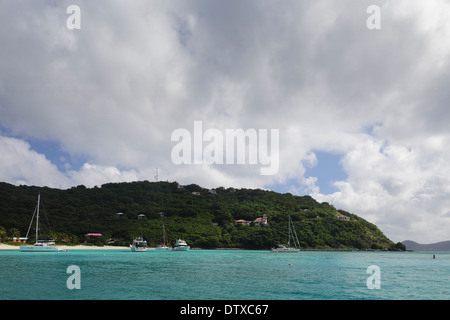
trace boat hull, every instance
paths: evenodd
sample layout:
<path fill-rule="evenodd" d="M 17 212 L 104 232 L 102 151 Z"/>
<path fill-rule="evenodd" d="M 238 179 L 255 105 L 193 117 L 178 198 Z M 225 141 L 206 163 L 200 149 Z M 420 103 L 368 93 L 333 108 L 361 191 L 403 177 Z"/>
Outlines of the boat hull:
<path fill-rule="evenodd" d="M 134 239 L 133 243 L 130 246 L 131 251 L 134 252 L 146 252 L 147 250 L 147 242 L 142 239 L 144 238 L 141 237 L 137 237 L 139 238 Z"/>
<path fill-rule="evenodd" d="M 191 248 L 188 246 L 178 246 L 176 247 L 175 247 L 171 250 L 176 251 L 187 251 Z"/>
<path fill-rule="evenodd" d="M 54 252 L 65 251 L 58 248 L 60 247 L 53 246 L 20 246 L 20 251 L 23 252 Z"/>
<path fill-rule="evenodd" d="M 293 253 L 300 252 L 300 250 L 298 249 L 272 249 L 271 252 L 280 253 Z"/>
<path fill-rule="evenodd" d="M 146 252 L 147 250 L 146 248 L 132 247 L 131 246 L 131 251 L 134 252 Z"/>
<path fill-rule="evenodd" d="M 188 251 L 190 248 L 190 246 L 186 243 L 187 242 L 181 239 L 178 239 L 175 244 L 172 250 L 175 251 Z"/>

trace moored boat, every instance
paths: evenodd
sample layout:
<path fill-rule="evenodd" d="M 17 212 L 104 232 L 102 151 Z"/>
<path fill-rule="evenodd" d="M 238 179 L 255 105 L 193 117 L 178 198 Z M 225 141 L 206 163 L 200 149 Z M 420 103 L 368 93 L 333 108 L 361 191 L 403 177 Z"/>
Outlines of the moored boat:
<path fill-rule="evenodd" d="M 159 244 L 156 248 L 156 250 L 170 250 L 170 247 L 167 246 L 167 238 L 164 225 L 163 226 L 163 243 Z"/>
<path fill-rule="evenodd" d="M 172 250 L 177 251 L 188 251 L 190 248 L 190 246 L 186 243 L 187 242 L 181 239 L 178 239 L 175 244 Z"/>
<path fill-rule="evenodd" d="M 289 215 L 288 224 L 288 241 L 287 245 L 283 245 L 281 244 L 277 245 L 277 247 L 271 249 L 271 252 L 282 253 L 288 253 L 299 252 L 300 250 L 300 245 L 298 239 L 292 220 L 290 216 Z M 291 246 L 291 239 L 292 237 L 293 246 Z"/>
<path fill-rule="evenodd" d="M 56 246 L 53 240 L 44 240 L 38 239 L 35 243 L 34 245 L 30 245 L 28 246 L 26 245 L 20 246 L 20 251 L 23 252 L 51 252 L 68 251 L 66 250 L 61 249 L 57 246 Z"/>
<path fill-rule="evenodd" d="M 134 239 L 132 244 L 130 246 L 132 252 L 145 252 L 147 249 L 147 243 L 142 237 L 138 237 Z"/>
<path fill-rule="evenodd" d="M 35 241 L 34 245 L 26 245 L 20 246 L 20 252 L 53 252 L 66 251 L 68 250 L 63 250 L 56 246 L 53 239 L 39 239 L 39 219 L 40 199 L 40 195 L 39 193 L 37 204 L 27 232 L 26 239 L 28 239 L 28 235 L 35 215 L 36 213 L 36 226 Z"/>
<path fill-rule="evenodd" d="M 295 248 L 284 245 L 277 245 L 276 247 L 271 249 L 271 252 L 284 253 L 288 253 L 299 252 L 300 250 L 300 249 Z"/>

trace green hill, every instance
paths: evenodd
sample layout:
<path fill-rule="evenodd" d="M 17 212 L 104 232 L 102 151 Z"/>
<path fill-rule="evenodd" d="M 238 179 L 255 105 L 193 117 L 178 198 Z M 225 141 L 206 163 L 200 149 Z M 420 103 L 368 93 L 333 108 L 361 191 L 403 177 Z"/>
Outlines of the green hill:
<path fill-rule="evenodd" d="M 186 240 L 192 247 L 211 248 L 234 248 L 267 249 L 279 243 L 286 243 L 288 214 L 292 217 L 302 248 L 331 249 L 402 249 L 401 245 L 393 243 L 374 225 L 355 215 L 335 208 L 327 203 L 319 203 L 309 196 L 297 196 L 256 189 L 226 189 L 221 187 L 212 192 L 197 185 L 180 186 L 175 182 L 153 182 L 144 181 L 129 183 L 110 183 L 89 189 L 83 186 L 74 187 L 66 190 L 29 186 L 15 186 L 5 183 L 0 183 L 0 241 L 8 238 L 26 235 L 37 199 L 37 194 L 41 194 L 40 234 L 42 238 L 54 238 L 58 243 L 76 244 L 86 242 L 86 233 L 102 233 L 102 238 L 87 240 L 99 244 L 113 243 L 117 245 L 129 245 L 134 237 L 142 235 L 151 247 L 161 242 L 163 226 L 165 227 L 170 245 L 180 238 Z M 259 225 L 255 220 L 266 215 L 268 225 Z M 248 220 L 248 225 L 234 222 L 237 220 Z"/>

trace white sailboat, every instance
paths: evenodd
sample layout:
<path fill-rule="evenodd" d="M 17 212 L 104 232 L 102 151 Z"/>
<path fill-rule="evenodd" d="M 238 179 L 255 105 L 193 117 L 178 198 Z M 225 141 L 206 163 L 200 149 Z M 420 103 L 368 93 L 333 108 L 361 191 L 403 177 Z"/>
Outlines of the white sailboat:
<path fill-rule="evenodd" d="M 167 238 L 164 225 L 163 226 L 163 243 L 158 245 L 156 248 L 156 250 L 170 250 L 170 247 L 167 246 Z"/>
<path fill-rule="evenodd" d="M 40 193 L 38 196 L 38 200 L 36 208 L 32 218 L 27 232 L 26 239 L 28 239 L 28 235 L 33 221 L 34 216 L 36 213 L 36 223 L 35 244 L 32 246 L 28 246 L 26 245 L 20 246 L 20 252 L 51 252 L 66 251 L 68 250 L 63 250 L 56 246 L 54 240 L 47 239 L 43 240 L 44 239 L 39 239 L 39 215 L 40 197 Z"/>
<path fill-rule="evenodd" d="M 286 253 L 299 252 L 300 250 L 300 245 L 298 239 L 292 220 L 290 216 L 289 215 L 288 226 L 288 241 L 287 245 L 277 245 L 277 247 L 271 249 L 271 252 L 282 253 Z M 291 248 L 291 239 L 292 238 L 293 245 Z"/>

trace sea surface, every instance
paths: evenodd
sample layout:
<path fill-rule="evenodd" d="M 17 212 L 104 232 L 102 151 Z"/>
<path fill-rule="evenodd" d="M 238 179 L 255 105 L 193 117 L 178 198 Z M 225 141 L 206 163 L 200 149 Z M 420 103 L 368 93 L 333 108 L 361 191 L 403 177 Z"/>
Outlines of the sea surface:
<path fill-rule="evenodd" d="M 306 251 L 295 253 L 272 253 L 268 251 L 233 250 L 193 250 L 186 252 L 160 251 L 134 252 L 127 250 L 88 250 L 74 249 L 67 252 L 43 253 L 24 253 L 17 250 L 0 250 L 0 300 L 115 300 L 335 300 L 413 300 L 420 299 L 445 300 L 450 299 L 450 252 L 328 252 Z"/>

